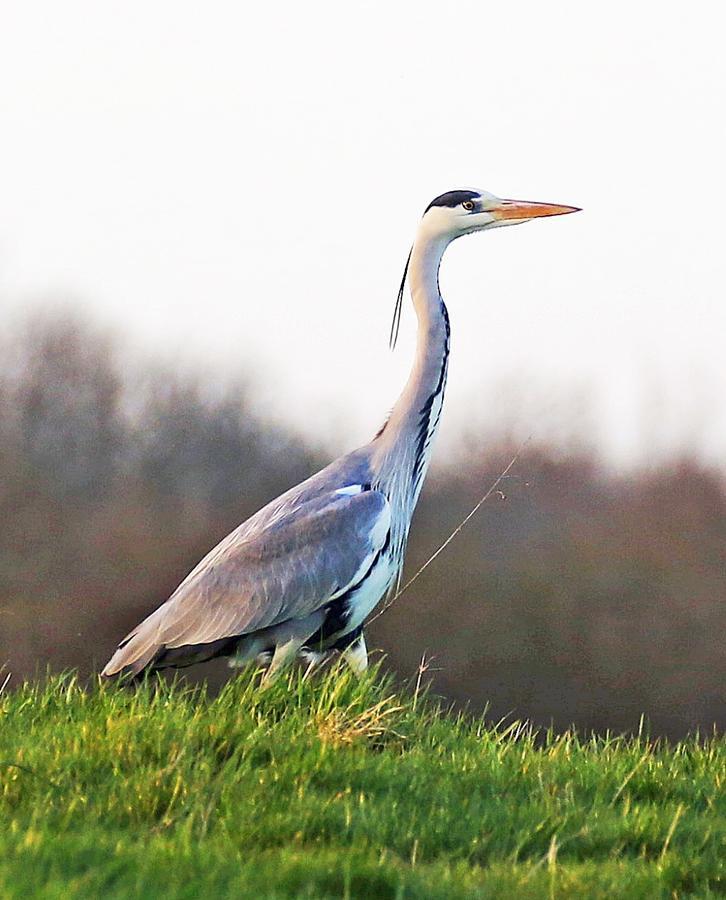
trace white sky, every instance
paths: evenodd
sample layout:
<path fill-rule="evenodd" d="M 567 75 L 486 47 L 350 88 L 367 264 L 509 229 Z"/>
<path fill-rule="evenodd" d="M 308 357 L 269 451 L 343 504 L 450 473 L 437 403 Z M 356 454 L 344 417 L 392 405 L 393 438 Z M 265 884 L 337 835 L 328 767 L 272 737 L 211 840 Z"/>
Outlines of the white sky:
<path fill-rule="evenodd" d="M 176 366 L 198 365 L 212 377 L 250 368 L 259 380 L 259 400 L 270 411 L 351 447 L 377 426 L 405 377 L 413 338 L 413 315 L 406 314 L 401 347 L 393 357 L 387 350 L 388 324 L 400 274 L 418 217 L 433 195 L 470 184 L 504 196 L 579 205 L 579 215 L 471 237 L 450 247 L 442 269 L 442 289 L 452 317 L 453 352 L 444 428 L 450 442 L 466 428 L 511 416 L 535 436 L 550 433 L 565 395 L 589 392 L 600 439 L 616 461 L 695 444 L 713 461 L 726 455 L 726 271 L 723 218 L 726 207 L 726 62 L 723 5 L 715 2 L 534 2 L 272 3 L 96 2 L 5 0 L 0 13 L 0 303 L 10 311 L 70 299 Z"/>

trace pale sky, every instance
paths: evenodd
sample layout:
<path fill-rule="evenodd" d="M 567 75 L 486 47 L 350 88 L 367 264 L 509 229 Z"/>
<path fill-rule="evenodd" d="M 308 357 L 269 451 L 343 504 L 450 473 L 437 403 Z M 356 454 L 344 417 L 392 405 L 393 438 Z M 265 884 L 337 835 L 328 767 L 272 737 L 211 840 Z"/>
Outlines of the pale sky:
<path fill-rule="evenodd" d="M 451 246 L 444 260 L 440 282 L 452 319 L 452 356 L 442 445 L 450 448 L 464 429 L 492 428 L 504 416 L 535 436 L 552 433 L 568 398 L 589 393 L 597 436 L 614 461 L 626 461 L 694 445 L 711 461 L 726 458 L 726 267 L 722 220 L 726 206 L 726 62 L 723 5 L 715 2 L 527 2 L 279 3 L 5 0 L 0 11 L 0 299 L 6 320 L 19 310 L 68 301 L 116 328 L 145 353 L 220 380 L 241 369 L 257 378 L 259 403 L 272 413 L 348 448 L 369 438 L 404 382 L 413 342 L 414 316 L 407 310 L 397 353 L 387 351 L 388 326 L 400 275 L 419 215 L 434 195 L 461 186 L 481 187 L 501 196 L 578 205 L 581 214 L 468 237 Z"/>

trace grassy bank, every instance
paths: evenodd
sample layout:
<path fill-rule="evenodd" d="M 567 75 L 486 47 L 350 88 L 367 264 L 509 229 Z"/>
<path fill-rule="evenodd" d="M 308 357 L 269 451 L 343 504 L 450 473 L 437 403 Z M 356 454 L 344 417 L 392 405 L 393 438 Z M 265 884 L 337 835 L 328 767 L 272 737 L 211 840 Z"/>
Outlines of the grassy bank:
<path fill-rule="evenodd" d="M 382 679 L 358 683 L 336 672 L 305 684 L 297 673 L 261 695 L 247 675 L 234 679 L 214 700 L 180 685 L 122 691 L 110 685 L 84 692 L 70 676 L 8 692 L 0 698 L 0 897 L 71 897 L 392 897 L 708 897 L 726 891 L 726 741 L 715 738 L 669 746 L 640 739 L 582 739 L 570 733 L 537 738 L 518 724 L 491 726 L 447 714 L 414 690 L 400 694 Z"/>

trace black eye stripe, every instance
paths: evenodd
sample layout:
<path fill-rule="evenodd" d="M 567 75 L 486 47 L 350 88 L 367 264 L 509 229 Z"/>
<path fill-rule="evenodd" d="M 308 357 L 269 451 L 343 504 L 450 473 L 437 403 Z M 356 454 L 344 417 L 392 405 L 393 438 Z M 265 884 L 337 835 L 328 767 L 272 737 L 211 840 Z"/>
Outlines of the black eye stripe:
<path fill-rule="evenodd" d="M 425 212 L 434 206 L 447 207 L 453 208 L 461 204 L 466 201 L 475 201 L 481 197 L 477 192 L 469 190 L 459 190 L 447 192 L 441 195 L 433 200 L 426 209 Z"/>

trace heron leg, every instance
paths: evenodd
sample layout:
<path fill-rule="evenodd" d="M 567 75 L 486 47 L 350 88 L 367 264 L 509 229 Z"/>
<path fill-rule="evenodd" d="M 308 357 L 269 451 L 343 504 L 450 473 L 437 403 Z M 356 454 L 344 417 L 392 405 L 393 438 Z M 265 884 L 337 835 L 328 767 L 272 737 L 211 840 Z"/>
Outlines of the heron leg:
<path fill-rule="evenodd" d="M 268 663 L 272 654 L 266 647 L 266 642 L 258 636 L 252 635 L 242 639 L 233 655 L 228 658 L 227 665 L 231 668 L 242 668 L 255 660 L 259 666 Z"/>
<path fill-rule="evenodd" d="M 270 664 L 263 676 L 261 684 L 261 688 L 267 688 L 290 664 L 295 658 L 300 648 L 304 642 L 304 638 L 294 635 L 286 641 L 276 645 Z"/>
<path fill-rule="evenodd" d="M 355 675 L 359 678 L 365 673 L 368 667 L 368 656 L 366 643 L 364 633 L 361 631 L 357 638 L 345 648 L 342 651 L 342 657 L 349 666 Z"/>

